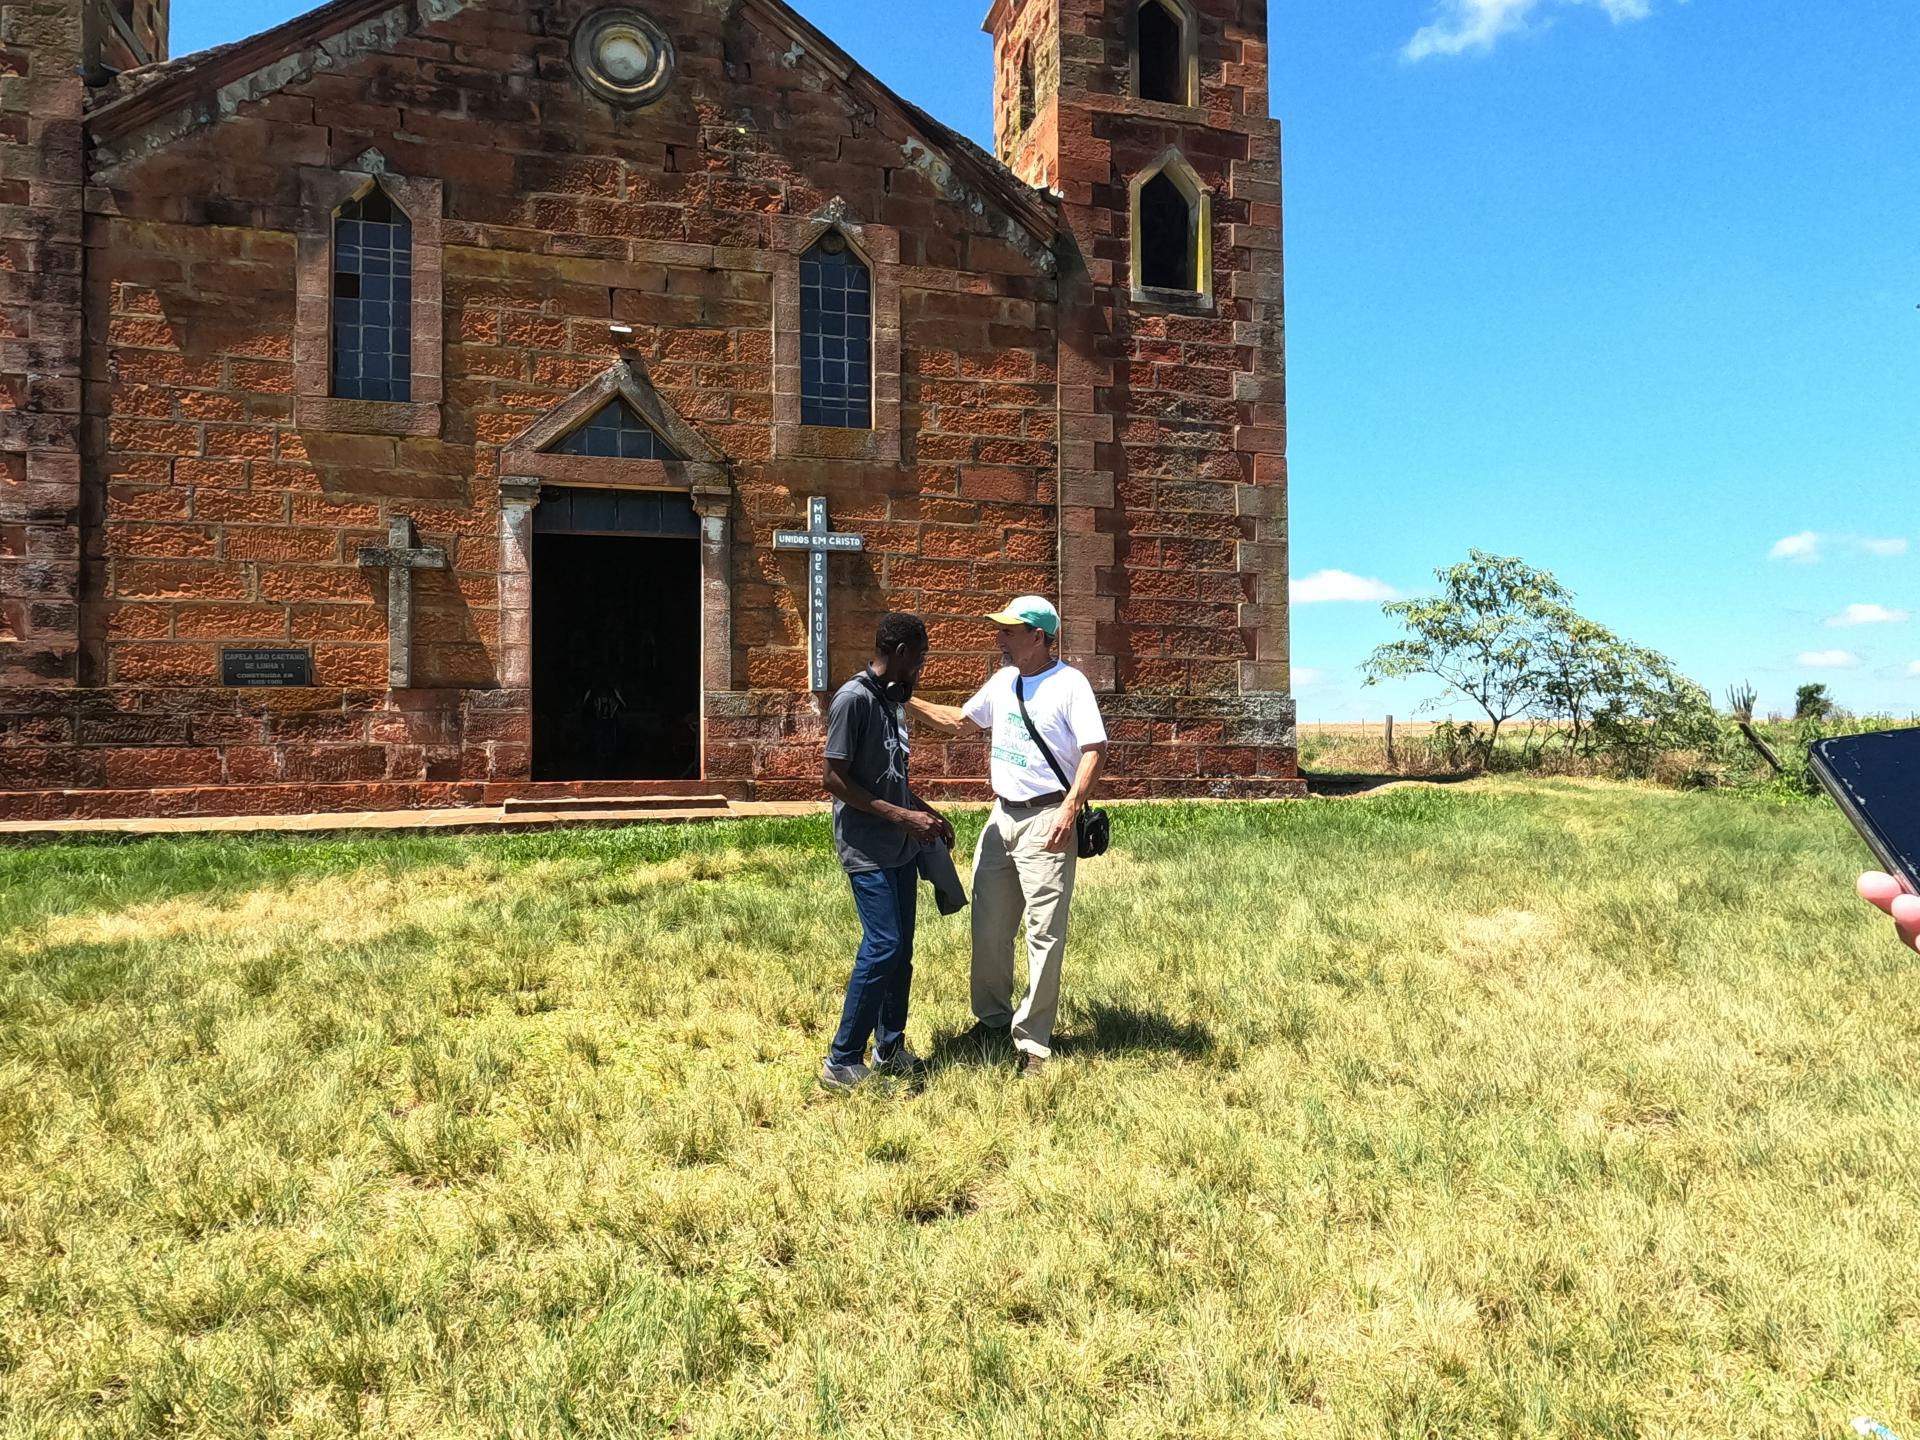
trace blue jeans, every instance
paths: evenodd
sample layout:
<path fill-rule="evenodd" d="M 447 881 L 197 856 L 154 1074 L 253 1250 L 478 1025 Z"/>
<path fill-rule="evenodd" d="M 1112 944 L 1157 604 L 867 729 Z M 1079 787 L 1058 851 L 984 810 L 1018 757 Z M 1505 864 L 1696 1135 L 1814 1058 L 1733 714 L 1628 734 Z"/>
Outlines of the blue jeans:
<path fill-rule="evenodd" d="M 892 869 L 852 873 L 848 876 L 864 932 L 847 989 L 841 1023 L 829 1056 L 834 1064 L 855 1064 L 864 1061 L 869 1035 L 874 1038 L 876 1058 L 892 1052 L 903 1041 L 908 1012 L 919 876 L 915 862 Z"/>

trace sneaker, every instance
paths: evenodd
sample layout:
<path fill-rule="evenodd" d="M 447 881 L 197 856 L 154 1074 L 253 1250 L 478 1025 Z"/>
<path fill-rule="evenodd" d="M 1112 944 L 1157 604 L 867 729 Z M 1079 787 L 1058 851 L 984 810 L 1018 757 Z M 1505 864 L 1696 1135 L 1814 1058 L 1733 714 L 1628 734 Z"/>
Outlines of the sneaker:
<path fill-rule="evenodd" d="M 1018 1064 L 1017 1073 L 1020 1080 L 1037 1078 L 1043 1074 L 1049 1058 L 1032 1052 L 1022 1052 Z"/>
<path fill-rule="evenodd" d="M 876 1049 L 872 1068 L 874 1072 L 917 1081 L 925 1078 L 929 1064 L 922 1058 L 915 1054 L 903 1043 L 883 1057 Z"/>
<path fill-rule="evenodd" d="M 828 1059 L 823 1064 L 819 1074 L 819 1083 L 825 1088 L 843 1092 L 853 1090 L 871 1077 L 871 1071 L 864 1063 L 838 1064 Z"/>

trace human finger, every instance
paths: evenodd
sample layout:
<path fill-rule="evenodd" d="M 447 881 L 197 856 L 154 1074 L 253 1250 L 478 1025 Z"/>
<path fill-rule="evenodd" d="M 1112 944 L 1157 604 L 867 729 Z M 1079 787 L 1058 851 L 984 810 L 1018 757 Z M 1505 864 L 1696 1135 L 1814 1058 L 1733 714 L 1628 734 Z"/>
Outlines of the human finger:
<path fill-rule="evenodd" d="M 1920 952 L 1920 897 L 1903 893 L 1891 902 L 1890 912 L 1895 920 L 1897 930 L 1903 942 Z"/>
<path fill-rule="evenodd" d="M 1893 914 L 1895 902 L 1901 899 L 1913 899 L 1899 880 L 1884 872 L 1867 872 L 1859 877 L 1856 889 L 1861 897 L 1888 914 Z"/>

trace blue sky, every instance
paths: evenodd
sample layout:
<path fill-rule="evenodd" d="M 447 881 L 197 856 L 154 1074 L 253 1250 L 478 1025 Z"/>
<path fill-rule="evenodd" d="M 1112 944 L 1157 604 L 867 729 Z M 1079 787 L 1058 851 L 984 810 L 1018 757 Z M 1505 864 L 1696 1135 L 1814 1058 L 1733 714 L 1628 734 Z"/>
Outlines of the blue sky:
<path fill-rule="evenodd" d="M 1821 680 L 1852 708 L 1920 712 L 1920 182 L 1913 137 L 1920 132 L 1920 6 L 1905 0 L 1275 0 L 1273 112 L 1284 122 L 1286 162 L 1296 691 L 1304 721 L 1410 714 L 1433 690 L 1415 682 L 1363 689 L 1356 666 L 1395 631 L 1372 599 L 1319 598 L 1417 592 L 1474 546 L 1553 570 L 1591 616 L 1668 655 L 1716 693 L 1751 679 L 1763 709 L 1788 707 L 1796 684 Z M 808 16 L 896 89 L 990 146 L 990 44 L 978 29 L 986 0 L 800 0 Z M 177 53 L 235 38 L 305 7 L 181 3 L 172 18 Z"/>

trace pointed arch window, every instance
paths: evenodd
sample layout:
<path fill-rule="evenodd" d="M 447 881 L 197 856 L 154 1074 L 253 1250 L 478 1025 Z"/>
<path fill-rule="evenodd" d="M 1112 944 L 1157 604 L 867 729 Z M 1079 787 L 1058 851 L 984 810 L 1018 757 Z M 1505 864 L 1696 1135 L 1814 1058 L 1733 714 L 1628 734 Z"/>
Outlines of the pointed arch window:
<path fill-rule="evenodd" d="M 901 455 L 901 245 L 899 229 L 865 222 L 837 195 L 810 215 L 773 216 L 773 457 L 899 462 Z"/>
<path fill-rule="evenodd" d="M 872 274 L 838 229 L 828 231 L 802 255 L 800 264 L 801 422 L 806 425 L 858 429 L 872 427 Z"/>
<path fill-rule="evenodd" d="M 1180 0 L 1141 0 L 1132 13 L 1131 49 L 1133 92 L 1137 98 L 1189 107 L 1197 104 L 1197 21 L 1192 11 Z"/>
<path fill-rule="evenodd" d="M 337 398 L 406 402 L 412 399 L 412 223 L 377 183 L 364 194 L 342 206 L 334 217 L 331 336 L 331 395 Z"/>
<path fill-rule="evenodd" d="M 1178 153 L 1170 150 L 1132 184 L 1132 276 L 1135 293 L 1142 297 L 1211 299 L 1210 195 L 1197 176 Z"/>
<path fill-rule="evenodd" d="M 1019 130 L 1023 132 L 1030 129 L 1036 117 L 1036 100 L 1035 77 L 1032 51 L 1030 45 L 1022 54 L 1019 66 L 1018 79 L 1017 117 Z"/>
<path fill-rule="evenodd" d="M 295 421 L 302 429 L 411 436 L 438 435 L 444 391 L 442 345 L 442 183 L 394 174 L 378 151 L 369 150 L 342 171 L 302 167 L 293 335 Z"/>

